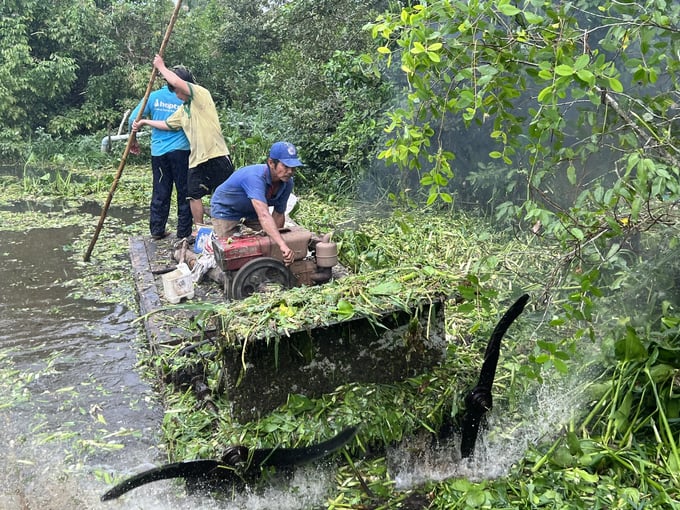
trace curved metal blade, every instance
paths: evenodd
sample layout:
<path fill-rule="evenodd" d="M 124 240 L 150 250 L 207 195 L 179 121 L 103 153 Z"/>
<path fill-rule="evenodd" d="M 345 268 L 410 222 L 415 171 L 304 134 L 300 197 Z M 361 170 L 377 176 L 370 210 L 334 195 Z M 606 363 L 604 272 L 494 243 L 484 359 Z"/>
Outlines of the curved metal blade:
<path fill-rule="evenodd" d="M 288 467 L 316 461 L 337 450 L 344 446 L 353 439 L 359 429 L 353 426 L 345 429 L 329 440 L 306 447 L 298 448 L 285 448 L 259 449 L 253 451 L 251 465 L 259 467 Z"/>
<path fill-rule="evenodd" d="M 492 387 L 495 377 L 500 351 L 501 341 L 506 332 L 513 322 L 522 312 L 529 299 L 529 294 L 524 294 L 509 308 L 496 325 L 487 345 L 478 383 L 465 397 L 466 408 L 461 423 L 461 457 L 466 458 L 471 456 L 474 451 L 479 429 L 484 416 L 492 407 Z"/>
<path fill-rule="evenodd" d="M 215 477 L 222 481 L 235 483 L 242 480 L 244 475 L 258 476 L 261 472 L 260 468 L 269 466 L 276 467 L 290 467 L 318 460 L 342 447 L 352 440 L 357 433 L 358 427 L 348 427 L 329 440 L 306 447 L 298 448 L 284 448 L 250 449 L 240 446 L 236 446 L 229 449 L 231 455 L 220 460 L 192 460 L 168 464 L 137 474 L 115 486 L 101 496 L 101 501 L 108 501 L 119 497 L 127 492 L 140 486 L 154 481 L 174 478 L 195 479 Z M 245 462 L 247 467 L 242 467 Z"/>
<path fill-rule="evenodd" d="M 185 478 L 190 477 L 196 478 L 209 475 L 222 467 L 221 463 L 215 460 L 192 460 L 168 464 L 148 470 L 133 476 L 115 486 L 101 496 L 101 501 L 106 501 L 118 498 L 123 494 L 142 485 L 159 480 L 181 477 Z"/>
<path fill-rule="evenodd" d="M 477 385 L 490 388 L 493 384 L 499 357 L 501 341 L 506 332 L 514 321 L 522 312 L 529 299 L 529 295 L 525 294 L 518 298 L 515 302 L 506 312 L 499 321 L 494 329 L 487 345 L 478 383 Z"/>

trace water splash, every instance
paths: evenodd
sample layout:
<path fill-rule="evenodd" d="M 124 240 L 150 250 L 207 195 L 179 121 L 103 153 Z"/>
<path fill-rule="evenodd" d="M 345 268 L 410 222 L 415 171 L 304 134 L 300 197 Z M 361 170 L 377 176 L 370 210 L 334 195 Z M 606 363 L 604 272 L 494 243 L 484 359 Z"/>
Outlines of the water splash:
<path fill-rule="evenodd" d="M 188 494 L 185 490 L 185 485 L 180 479 L 159 481 L 142 486 L 114 501 L 99 504 L 96 509 L 125 508 L 140 510 L 155 510 L 159 508 L 191 508 L 203 510 L 268 510 L 274 507 L 278 510 L 298 510 L 304 508 L 317 508 L 323 505 L 329 496 L 333 485 L 334 469 L 320 465 L 300 467 L 288 476 L 275 475 L 268 486 L 260 490 L 246 489 L 241 492 L 232 494 L 218 493 L 200 493 Z"/>
<path fill-rule="evenodd" d="M 430 435 L 408 439 L 397 447 L 389 450 L 387 456 L 388 468 L 397 489 L 404 490 L 416 487 L 430 481 L 441 481 L 451 478 L 465 478 L 475 482 L 487 479 L 494 479 L 507 475 L 512 465 L 524 457 L 529 446 L 556 436 L 573 417 L 575 412 L 585 404 L 586 397 L 584 380 L 581 374 L 568 380 L 543 384 L 532 394 L 525 397 L 518 411 L 514 414 L 502 406 L 495 407 L 488 417 L 487 426 L 481 429 L 474 454 L 469 459 L 460 459 L 460 436 L 454 436 L 450 443 L 432 448 Z"/>
<path fill-rule="evenodd" d="M 322 465 L 301 467 L 295 470 L 291 477 L 285 477 L 277 484 L 271 485 L 258 494 L 249 494 L 239 497 L 228 510 L 270 510 L 274 501 L 277 509 L 282 510 L 295 510 L 303 508 L 319 508 L 326 501 L 334 485 L 334 470 Z"/>

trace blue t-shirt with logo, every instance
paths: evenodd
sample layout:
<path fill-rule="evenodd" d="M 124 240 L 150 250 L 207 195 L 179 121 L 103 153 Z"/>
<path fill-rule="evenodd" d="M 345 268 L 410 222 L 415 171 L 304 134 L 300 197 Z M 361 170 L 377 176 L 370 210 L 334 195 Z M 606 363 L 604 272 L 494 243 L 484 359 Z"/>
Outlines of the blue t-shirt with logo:
<path fill-rule="evenodd" d="M 243 218 L 250 220 L 257 219 L 257 215 L 251 201 L 253 198 L 274 207 L 274 211 L 284 215 L 287 203 L 294 186 L 293 177 L 286 182 L 280 182 L 276 193 L 271 193 L 272 185 L 270 170 L 266 164 L 258 164 L 239 168 L 231 176 L 216 189 L 211 198 L 210 212 L 211 216 L 220 219 L 237 221 Z"/>
<path fill-rule="evenodd" d="M 177 110 L 183 103 L 175 94 L 168 89 L 167 84 L 160 89 L 155 91 L 150 94 L 141 118 L 149 118 L 153 120 L 165 120 Z M 190 144 L 183 130 L 175 130 L 171 131 L 152 128 L 151 137 L 151 156 L 159 156 L 177 150 L 190 150 Z M 132 126 L 132 122 L 137 118 L 142 102 L 140 102 L 130 115 L 129 125 Z"/>

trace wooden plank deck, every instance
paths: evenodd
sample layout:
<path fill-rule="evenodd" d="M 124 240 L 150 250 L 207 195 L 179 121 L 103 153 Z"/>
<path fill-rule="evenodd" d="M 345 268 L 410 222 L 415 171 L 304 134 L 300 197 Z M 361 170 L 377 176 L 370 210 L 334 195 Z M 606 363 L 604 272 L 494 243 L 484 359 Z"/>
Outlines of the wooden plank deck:
<path fill-rule="evenodd" d="M 176 267 L 176 262 L 173 258 L 173 238 L 155 241 L 146 237 L 134 237 L 129 240 L 131 262 L 140 310 L 147 338 L 152 351 L 162 344 L 175 344 L 191 338 L 195 334 L 177 326 L 177 318 L 187 317 L 189 313 L 174 306 L 164 299 L 163 290 L 162 273 Z M 222 292 L 216 284 L 208 284 L 195 286 L 194 300 L 218 302 L 223 300 Z"/>

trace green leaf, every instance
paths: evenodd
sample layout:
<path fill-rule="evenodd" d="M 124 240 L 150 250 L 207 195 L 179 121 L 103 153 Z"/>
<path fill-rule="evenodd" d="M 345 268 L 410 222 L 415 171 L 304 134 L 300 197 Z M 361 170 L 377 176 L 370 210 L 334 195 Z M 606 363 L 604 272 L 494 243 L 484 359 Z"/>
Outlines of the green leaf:
<path fill-rule="evenodd" d="M 465 500 L 466 503 L 469 508 L 478 508 L 482 506 L 486 501 L 486 497 L 485 492 L 480 489 L 476 487 L 471 490 L 467 492 Z"/>
<path fill-rule="evenodd" d="M 644 346 L 638 337 L 636 331 L 629 326 L 627 329 L 625 337 L 616 342 L 615 347 L 615 352 L 617 359 L 624 361 L 643 360 L 647 358 L 647 352 Z"/>
<path fill-rule="evenodd" d="M 521 10 L 514 6 L 509 4 L 506 4 L 498 6 L 499 11 L 503 14 L 507 16 L 514 16 L 522 12 Z"/>
<path fill-rule="evenodd" d="M 470 490 L 474 487 L 473 483 L 468 480 L 464 478 L 457 478 L 459 479 L 454 479 L 450 482 L 450 486 L 456 490 L 460 492 L 466 492 Z"/>
<path fill-rule="evenodd" d="M 664 382 L 672 379 L 676 372 L 676 369 L 672 366 L 665 364 L 658 364 L 660 365 L 655 365 L 650 368 L 648 373 L 651 380 L 658 385 Z"/>
<path fill-rule="evenodd" d="M 551 96 L 554 90 L 554 86 L 550 84 L 550 86 L 544 88 L 538 95 L 537 100 L 540 102 L 545 102 L 546 98 L 549 96 Z"/>
<path fill-rule="evenodd" d="M 550 360 L 550 356 L 548 354 L 544 353 L 537 356 L 536 355 L 535 361 L 540 364 L 543 364 L 549 361 Z"/>
<path fill-rule="evenodd" d="M 569 230 L 570 234 L 579 241 L 583 241 L 585 237 L 585 236 L 582 230 L 578 228 L 574 227 Z"/>
<path fill-rule="evenodd" d="M 555 450 L 552 456 L 551 460 L 557 465 L 563 468 L 573 465 L 574 459 L 569 450 L 565 447 L 561 446 Z"/>
<path fill-rule="evenodd" d="M 595 82 L 595 77 L 593 73 L 587 70 L 583 69 L 576 72 L 578 78 L 587 83 L 592 86 Z"/>
<path fill-rule="evenodd" d="M 464 33 L 470 29 L 472 25 L 468 19 L 466 19 L 457 27 L 459 32 Z"/>
<path fill-rule="evenodd" d="M 340 316 L 344 318 L 349 318 L 353 316 L 355 312 L 353 305 L 347 301 L 342 299 L 338 301 L 336 313 Z"/>
<path fill-rule="evenodd" d="M 576 477 L 576 479 L 584 481 L 591 484 L 595 484 L 599 481 L 599 477 L 597 473 L 591 473 L 582 469 L 578 468 L 574 468 L 573 472 Z"/>
<path fill-rule="evenodd" d="M 420 184 L 425 187 L 434 184 L 434 180 L 430 174 L 424 174 L 420 181 Z"/>
<path fill-rule="evenodd" d="M 614 415 L 614 420 L 616 428 L 620 431 L 624 431 L 628 427 L 632 405 L 632 393 L 627 393 L 624 397 Z"/>
<path fill-rule="evenodd" d="M 623 86 L 619 80 L 615 78 L 609 78 L 609 87 L 610 87 L 612 91 L 619 93 L 623 92 L 624 89 Z"/>
<path fill-rule="evenodd" d="M 568 431 L 566 435 L 567 443 L 569 451 L 572 455 L 580 455 L 583 453 L 580 442 L 577 435 L 572 431 Z"/>
<path fill-rule="evenodd" d="M 569 369 L 565 362 L 557 358 L 553 358 L 553 363 L 555 367 L 560 373 L 565 374 L 569 373 Z"/>
<path fill-rule="evenodd" d="M 537 346 L 544 350 L 546 350 L 552 353 L 554 353 L 557 349 L 555 345 L 551 342 L 541 340 L 537 340 L 537 343 L 536 341 Z"/>
<path fill-rule="evenodd" d="M 587 52 L 578 57 L 574 65 L 574 68 L 578 70 L 582 70 L 583 69 L 589 64 L 590 60 L 590 56 Z"/>
<path fill-rule="evenodd" d="M 569 76 L 573 75 L 575 71 L 572 67 L 565 64 L 560 64 L 562 65 L 558 65 L 555 69 L 555 73 L 560 76 Z"/>
<path fill-rule="evenodd" d="M 269 422 L 267 422 L 262 426 L 262 430 L 267 433 L 271 433 L 276 431 L 279 429 L 279 425 L 275 423 Z"/>
<path fill-rule="evenodd" d="M 448 179 L 443 175 L 438 172 L 433 175 L 436 184 L 443 187 L 447 185 L 448 183 Z"/>
<path fill-rule="evenodd" d="M 395 281 L 386 281 L 368 289 L 371 295 L 384 295 L 389 296 L 397 294 L 401 291 L 402 287 L 401 284 Z"/>
<path fill-rule="evenodd" d="M 545 80 L 552 80 L 554 75 L 553 74 L 552 70 L 548 69 L 542 69 L 538 74 L 539 77 Z"/>
<path fill-rule="evenodd" d="M 658 75 L 656 69 L 652 68 L 650 68 L 649 71 L 649 82 L 653 84 L 657 82 L 658 78 Z"/>
<path fill-rule="evenodd" d="M 537 25 L 542 23 L 544 19 L 543 17 L 527 11 L 524 14 L 525 18 L 528 23 L 533 25 Z"/>
<path fill-rule="evenodd" d="M 567 169 L 567 176 L 568 180 L 571 185 L 575 185 L 576 183 L 576 170 L 573 164 L 570 164 Z"/>
<path fill-rule="evenodd" d="M 429 51 L 427 53 L 428 58 L 433 62 L 438 63 L 441 61 L 441 58 L 438 53 L 437 53 Z"/>

